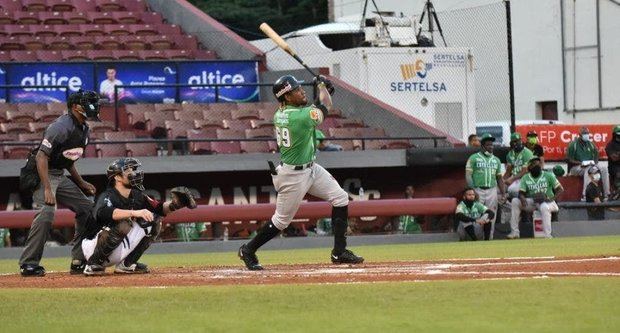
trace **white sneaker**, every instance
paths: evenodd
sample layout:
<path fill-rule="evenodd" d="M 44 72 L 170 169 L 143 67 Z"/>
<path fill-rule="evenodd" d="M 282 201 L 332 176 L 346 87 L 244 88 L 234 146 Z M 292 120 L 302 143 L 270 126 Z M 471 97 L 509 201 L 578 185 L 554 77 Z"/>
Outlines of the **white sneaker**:
<path fill-rule="evenodd" d="M 520 235 L 516 233 L 510 232 L 512 233 L 509 233 L 506 237 L 509 239 L 516 239 L 520 238 Z"/>

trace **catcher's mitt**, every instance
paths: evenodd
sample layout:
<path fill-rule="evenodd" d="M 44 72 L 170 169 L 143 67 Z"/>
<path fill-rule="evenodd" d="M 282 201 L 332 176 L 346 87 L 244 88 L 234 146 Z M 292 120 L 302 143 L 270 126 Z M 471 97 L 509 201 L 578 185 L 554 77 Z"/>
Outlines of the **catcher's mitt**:
<path fill-rule="evenodd" d="M 190 209 L 195 209 L 197 206 L 194 196 L 188 188 L 184 186 L 179 186 L 171 189 L 172 201 L 170 206 L 171 210 L 181 209 L 179 208 L 187 207 Z"/>
<path fill-rule="evenodd" d="M 536 193 L 532 195 L 532 198 L 534 202 L 539 204 L 545 202 L 547 198 L 546 194 L 544 193 Z"/>

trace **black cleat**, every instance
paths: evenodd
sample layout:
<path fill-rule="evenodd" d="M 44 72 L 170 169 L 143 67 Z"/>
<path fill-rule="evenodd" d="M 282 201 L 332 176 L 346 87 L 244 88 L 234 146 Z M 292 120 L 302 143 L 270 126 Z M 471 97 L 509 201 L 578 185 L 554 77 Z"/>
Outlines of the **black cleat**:
<path fill-rule="evenodd" d="M 246 267 L 250 270 L 262 270 L 264 269 L 260 264 L 256 255 L 248 250 L 245 244 L 239 248 L 238 255 L 241 260 L 245 263 Z"/>
<path fill-rule="evenodd" d="M 78 260 L 73 260 L 70 266 L 70 274 L 72 275 L 83 274 L 86 264 L 85 262 Z"/>
<path fill-rule="evenodd" d="M 336 255 L 332 250 L 331 259 L 332 263 L 337 264 L 358 264 L 363 263 L 364 259 L 365 258 L 355 255 L 352 251 L 348 250 L 344 250 L 343 252 L 338 255 Z"/>
<path fill-rule="evenodd" d="M 139 263 L 135 263 L 128 266 L 126 266 L 124 262 L 122 262 L 116 265 L 114 273 L 117 274 L 145 274 L 150 273 L 150 270 L 146 264 Z"/>
<path fill-rule="evenodd" d="M 83 274 L 89 276 L 95 276 L 104 275 L 105 273 L 105 267 L 101 265 L 97 264 L 87 264 L 84 269 Z"/>
<path fill-rule="evenodd" d="M 39 276 L 44 276 L 46 272 L 45 271 L 44 267 L 38 265 L 28 264 L 24 264 L 20 266 L 20 272 L 22 276 L 27 277 L 31 277 L 36 276 L 41 277 Z"/>

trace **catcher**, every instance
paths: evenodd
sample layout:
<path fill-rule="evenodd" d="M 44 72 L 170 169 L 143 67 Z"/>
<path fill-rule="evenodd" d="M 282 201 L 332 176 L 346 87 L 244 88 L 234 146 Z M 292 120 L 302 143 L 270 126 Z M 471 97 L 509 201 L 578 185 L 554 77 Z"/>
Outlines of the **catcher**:
<path fill-rule="evenodd" d="M 542 169 L 540 157 L 533 157 L 528 164 L 528 173 L 524 175 L 521 179 L 519 194 L 519 198 L 513 198 L 511 202 L 511 218 L 510 223 L 511 231 L 507 238 L 514 239 L 520 237 L 519 224 L 521 211 L 533 211 L 538 208 L 542 216 L 543 230 L 546 238 L 552 238 L 551 231 L 551 214 L 560 210 L 554 199 L 563 192 L 563 187 L 552 172 L 544 171 Z"/>
<path fill-rule="evenodd" d="M 116 265 L 114 272 L 124 274 L 139 274 L 150 273 L 147 265 L 137 262 L 158 235 L 160 230 L 162 217 L 185 206 L 191 209 L 197 208 L 194 197 L 187 187 L 176 187 L 171 190 L 172 200 L 161 202 L 153 199 L 143 193 L 145 189 L 143 185 L 144 171 L 139 169 L 141 165 L 136 158 L 120 158 L 109 165 L 107 169 L 107 175 L 109 182 L 107 189 L 100 195 L 90 216 L 86 235 L 87 239 L 82 242 L 82 247 L 87 263 L 83 273 L 87 275 L 103 275 L 107 266 Z"/>

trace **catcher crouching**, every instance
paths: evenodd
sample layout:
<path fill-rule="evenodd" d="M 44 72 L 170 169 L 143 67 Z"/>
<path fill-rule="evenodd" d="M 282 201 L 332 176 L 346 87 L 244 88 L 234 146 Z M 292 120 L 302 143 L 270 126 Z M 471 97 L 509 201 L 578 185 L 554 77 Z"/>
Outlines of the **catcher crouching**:
<path fill-rule="evenodd" d="M 108 187 L 99 197 L 89 217 L 87 234 L 82 243 L 82 247 L 87 263 L 83 273 L 87 275 L 104 275 L 106 267 L 115 266 L 114 272 L 122 274 L 139 274 L 150 273 L 147 265 L 137 262 L 159 234 L 161 227 L 161 219 L 171 212 L 186 207 L 192 209 L 196 208 L 195 199 L 187 187 L 176 187 L 171 190 L 172 200 L 164 202 L 155 200 L 144 194 L 144 188 L 143 184 L 144 173 L 138 160 L 134 158 L 120 158 L 109 165 L 107 169 Z"/>

